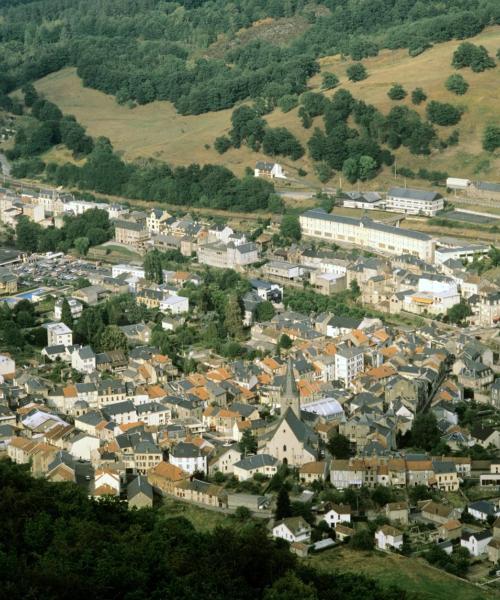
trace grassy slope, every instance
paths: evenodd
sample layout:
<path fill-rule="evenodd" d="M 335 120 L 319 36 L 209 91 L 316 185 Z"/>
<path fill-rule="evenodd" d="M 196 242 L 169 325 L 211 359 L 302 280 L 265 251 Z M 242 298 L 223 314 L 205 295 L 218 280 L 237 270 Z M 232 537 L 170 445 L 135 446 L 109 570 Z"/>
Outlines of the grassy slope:
<path fill-rule="evenodd" d="M 484 600 L 496 597 L 494 593 L 486 591 L 437 569 L 432 568 L 422 559 L 408 558 L 392 554 L 383 554 L 379 552 L 366 553 L 343 548 L 328 551 L 311 557 L 308 561 L 318 569 L 330 571 L 334 569 L 345 571 L 359 572 L 373 577 L 385 585 L 396 585 L 408 591 L 416 592 L 421 600 L 440 600 L 451 597 L 455 600 Z"/>
<path fill-rule="evenodd" d="M 127 159 L 152 156 L 175 165 L 194 162 L 224 164 L 241 176 L 246 166 L 252 166 L 260 156 L 245 148 L 229 151 L 221 157 L 210 147 L 216 137 L 229 131 L 231 110 L 194 116 L 180 116 L 169 102 L 157 102 L 131 110 L 117 105 L 112 97 L 82 86 L 73 69 L 65 69 L 38 81 L 37 88 L 60 106 L 65 113 L 73 114 L 87 127 L 90 135 L 106 135 Z M 437 46 L 415 58 L 410 58 L 405 50 L 381 52 L 379 56 L 364 61 L 370 75 L 367 80 L 354 84 L 346 80 L 345 70 L 350 63 L 337 56 L 324 58 L 321 62 L 323 70 L 336 72 L 340 77 L 342 85 L 356 96 L 374 104 L 385 112 L 393 105 L 385 93 L 393 82 L 400 82 L 409 92 L 418 85 L 424 88 L 430 98 L 462 105 L 466 110 L 458 127 L 460 134 L 460 146 L 441 152 L 435 151 L 431 158 L 412 156 L 404 149 L 398 151 L 398 164 L 417 168 L 421 166 L 446 171 L 457 176 L 479 177 L 495 180 L 500 169 L 500 156 L 492 157 L 481 152 L 481 137 L 485 124 L 498 118 L 497 92 L 500 74 L 500 67 L 476 75 L 468 69 L 461 71 L 471 87 L 465 96 L 458 97 L 444 90 L 444 79 L 454 71 L 450 65 L 452 53 L 460 42 L 452 41 Z M 310 137 L 312 131 L 301 128 L 296 109 L 284 115 L 279 109 L 266 117 L 270 126 L 286 126 L 304 142 Z M 493 56 L 500 45 L 500 26 L 485 31 L 471 41 L 484 44 Z M 309 173 L 305 183 L 316 183 L 309 160 L 305 158 L 295 163 L 286 160 L 282 161 L 293 176 L 299 166 L 304 167 Z M 384 187 L 393 181 L 392 172 L 386 169 L 370 187 Z M 68 154 L 55 149 L 48 155 L 56 160 L 67 160 Z M 311 79 L 311 89 L 317 88 L 320 83 L 320 76 Z M 453 128 L 439 128 L 441 136 L 446 138 Z M 322 124 L 319 117 L 314 125 Z M 483 170 L 476 169 L 482 162 Z M 337 185 L 338 181 L 332 180 L 331 185 Z M 424 106 L 417 109 L 421 112 L 425 110 Z"/>

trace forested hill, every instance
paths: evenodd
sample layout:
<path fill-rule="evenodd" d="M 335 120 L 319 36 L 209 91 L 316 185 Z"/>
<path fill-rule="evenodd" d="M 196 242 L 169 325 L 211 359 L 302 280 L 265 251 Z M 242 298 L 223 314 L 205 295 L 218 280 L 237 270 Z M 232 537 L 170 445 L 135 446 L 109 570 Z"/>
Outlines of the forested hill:
<path fill-rule="evenodd" d="M 354 574 L 319 574 L 300 565 L 284 544 L 271 541 L 262 525 L 251 522 L 233 528 L 217 529 L 212 533 L 200 533 L 184 518 L 168 518 L 153 509 L 128 512 L 126 505 L 115 500 L 96 502 L 91 500 L 74 484 L 52 484 L 30 478 L 22 468 L 0 460 L 0 570 L 1 576 L 0 597 L 12 600 L 112 600 L 199 600 L 359 600 L 414 600 L 418 597 L 394 588 L 382 588 L 373 580 Z"/>
<path fill-rule="evenodd" d="M 308 79 L 319 70 L 318 57 L 341 53 L 357 60 L 376 55 L 381 48 L 408 48 L 412 55 L 418 54 L 436 42 L 470 37 L 481 31 L 486 25 L 500 23 L 500 3 L 496 0 L 322 0 L 305 4 L 302 0 L 182 0 L 175 2 L 154 0 L 2 0 L 0 12 L 0 92 L 5 93 L 66 66 L 76 66 L 78 74 L 86 85 L 116 96 L 119 103 L 136 102 L 142 105 L 158 99 L 171 100 L 181 114 L 195 114 L 232 107 L 238 101 L 248 98 L 275 99 L 305 91 Z M 218 39 L 233 40 L 238 32 L 268 17 L 300 19 L 306 24 L 305 31 L 274 43 L 258 40 L 233 45 L 220 59 L 210 50 Z"/>

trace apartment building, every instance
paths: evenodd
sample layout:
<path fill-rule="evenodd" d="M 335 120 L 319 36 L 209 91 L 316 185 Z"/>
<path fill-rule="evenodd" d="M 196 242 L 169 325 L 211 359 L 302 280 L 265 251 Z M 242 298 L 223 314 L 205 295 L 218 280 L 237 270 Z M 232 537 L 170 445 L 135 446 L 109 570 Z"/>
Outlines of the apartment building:
<path fill-rule="evenodd" d="M 320 239 L 334 243 L 343 243 L 366 248 L 370 250 L 393 255 L 410 254 L 421 258 L 432 263 L 434 256 L 434 242 L 429 235 L 415 231 L 387 225 L 376 222 L 366 217 L 360 219 L 339 215 L 335 213 L 328 213 L 319 207 L 307 211 L 300 216 L 300 223 L 303 236 L 313 238 Z"/>
<path fill-rule="evenodd" d="M 426 191 L 417 189 L 394 187 L 388 190 L 386 201 L 386 209 L 390 211 L 406 213 L 407 214 L 418 214 L 428 216 L 435 216 L 438 212 L 444 208 L 444 199 L 439 193 Z"/>

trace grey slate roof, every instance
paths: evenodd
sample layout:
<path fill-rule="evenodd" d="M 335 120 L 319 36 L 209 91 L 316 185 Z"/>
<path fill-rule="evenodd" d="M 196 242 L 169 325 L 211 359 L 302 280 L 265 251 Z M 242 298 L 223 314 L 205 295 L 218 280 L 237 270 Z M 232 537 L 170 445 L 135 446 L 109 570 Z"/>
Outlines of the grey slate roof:
<path fill-rule="evenodd" d="M 150 499 L 153 499 L 153 489 L 151 485 L 148 481 L 146 477 L 142 475 L 139 475 L 129 483 L 127 487 L 127 496 L 128 500 L 132 499 L 136 496 L 141 493 L 145 495 Z"/>
<path fill-rule="evenodd" d="M 234 466 L 248 471 L 258 468 L 269 466 L 273 466 L 277 464 L 278 460 L 274 457 L 268 454 L 258 454 L 256 455 L 248 456 L 234 464 Z"/>

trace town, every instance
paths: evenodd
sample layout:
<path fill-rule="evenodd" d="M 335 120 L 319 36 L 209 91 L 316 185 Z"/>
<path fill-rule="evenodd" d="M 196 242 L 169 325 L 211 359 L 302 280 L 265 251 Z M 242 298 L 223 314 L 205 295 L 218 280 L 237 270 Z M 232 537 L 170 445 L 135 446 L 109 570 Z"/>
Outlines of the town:
<path fill-rule="evenodd" d="M 0 452 L 17 464 L 28 465 L 33 476 L 53 482 L 75 482 L 96 500 L 113 497 L 139 508 L 175 501 L 226 514 L 266 520 L 270 536 L 283 539 L 301 557 L 342 546 L 421 556 L 437 567 L 482 584 L 494 577 L 500 564 L 500 294 L 500 251 L 492 244 L 435 236 L 400 226 L 406 214 L 434 217 L 445 207 L 443 195 L 409 188 L 391 188 L 384 197 L 375 191 L 338 193 L 330 211 L 320 205 L 243 232 L 218 219 L 78 198 L 61 190 L 13 187 L 0 190 L 0 224 L 4 246 L 0 250 Z M 335 211 L 338 205 L 365 211 L 359 218 Z M 387 210 L 385 218 L 369 218 L 370 211 Z M 449 184 L 468 187 L 469 183 L 456 180 Z M 259 169 L 277 170 L 273 163 Z"/>

